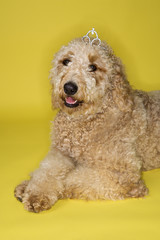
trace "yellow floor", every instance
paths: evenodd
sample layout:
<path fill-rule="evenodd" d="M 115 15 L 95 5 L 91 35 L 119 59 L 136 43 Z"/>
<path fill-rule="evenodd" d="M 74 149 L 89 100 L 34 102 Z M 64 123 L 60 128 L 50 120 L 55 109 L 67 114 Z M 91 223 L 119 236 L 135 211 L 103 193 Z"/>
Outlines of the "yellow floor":
<path fill-rule="evenodd" d="M 22 180 L 28 178 L 28 174 L 36 168 L 40 160 L 44 157 L 48 150 L 49 146 L 49 122 L 46 120 L 40 122 L 31 120 L 33 121 L 20 121 L 1 123 L 0 129 L 1 135 L 0 143 L 1 161 L 0 190 L 1 188 L 0 207 L 1 216 L 0 221 L 0 238 L 4 240 L 26 240 L 30 239 L 39 240 L 43 239 L 50 240 L 56 239 L 57 240 L 107 240 L 105 239 L 114 240 L 121 239 L 125 240 L 153 239 L 160 239 L 160 169 L 144 173 L 145 181 L 150 190 L 150 194 L 144 199 L 130 199 L 122 201 L 101 201 L 91 202 L 75 200 L 62 200 L 57 202 L 51 210 L 38 214 L 26 212 L 21 203 L 16 200 L 13 195 L 14 187 Z"/>

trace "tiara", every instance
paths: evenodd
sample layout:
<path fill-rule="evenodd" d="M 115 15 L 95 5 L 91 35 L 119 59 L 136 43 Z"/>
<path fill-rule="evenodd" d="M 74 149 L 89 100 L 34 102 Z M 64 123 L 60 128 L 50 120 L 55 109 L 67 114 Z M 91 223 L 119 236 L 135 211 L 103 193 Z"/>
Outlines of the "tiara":
<path fill-rule="evenodd" d="M 95 45 L 98 45 L 98 47 L 101 43 L 101 41 L 98 37 L 98 35 L 94 28 L 91 29 L 93 30 L 88 31 L 88 32 L 84 37 L 83 35 L 82 39 L 85 43 L 87 39 L 89 43 L 89 44 L 93 45 L 94 42 L 98 41 L 99 43 Z M 88 35 L 93 35 L 91 37 Z"/>

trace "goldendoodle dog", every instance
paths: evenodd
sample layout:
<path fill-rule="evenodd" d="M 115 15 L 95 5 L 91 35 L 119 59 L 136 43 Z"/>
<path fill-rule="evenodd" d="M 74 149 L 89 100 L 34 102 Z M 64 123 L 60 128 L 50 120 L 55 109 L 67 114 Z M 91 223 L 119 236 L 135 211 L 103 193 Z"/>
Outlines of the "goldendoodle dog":
<path fill-rule="evenodd" d="M 113 52 L 110 46 L 104 42 L 89 42 L 81 38 L 72 41 L 67 46 L 63 46 L 60 51 L 56 54 L 51 71 L 51 83 L 53 87 L 52 96 L 53 107 L 60 109 L 53 123 L 52 134 L 51 136 L 52 142 L 50 151 L 46 157 L 41 163 L 39 168 L 31 174 L 30 180 L 26 180 L 16 187 L 15 191 L 15 195 L 18 200 L 22 201 L 25 207 L 28 211 L 39 212 L 51 208 L 58 199 L 72 198 L 93 200 L 100 199 L 109 199 L 113 200 L 136 197 L 142 197 L 148 194 L 148 190 L 142 179 L 142 171 L 149 170 L 160 167 L 160 91 L 148 92 L 133 90 L 128 81 L 121 61 Z"/>

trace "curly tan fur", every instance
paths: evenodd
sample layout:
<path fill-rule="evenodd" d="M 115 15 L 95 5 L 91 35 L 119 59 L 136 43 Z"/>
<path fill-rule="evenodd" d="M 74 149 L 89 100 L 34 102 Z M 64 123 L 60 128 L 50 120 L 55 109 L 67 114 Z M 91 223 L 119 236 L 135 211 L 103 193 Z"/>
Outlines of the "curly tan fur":
<path fill-rule="evenodd" d="M 51 83 L 53 87 L 52 101 L 55 108 L 61 108 L 53 124 L 51 150 L 38 169 L 31 175 L 31 179 L 20 184 L 15 190 L 15 196 L 24 203 L 25 208 L 30 211 L 37 212 L 48 209 L 59 199 L 69 198 L 86 199 L 92 200 L 99 199 L 122 199 L 130 197 L 143 197 L 149 192 L 141 178 L 142 171 L 144 171 L 160 167 L 160 91 L 151 92 L 147 93 L 142 91 L 133 90 L 127 80 L 123 66 L 119 58 L 115 56 L 112 50 L 104 41 L 100 46 L 87 44 L 80 39 L 76 39 L 63 48 L 56 54 L 51 71 Z M 72 108 L 65 105 L 65 101 L 67 96 L 64 90 L 64 85 L 71 81 L 78 86 L 78 90 L 72 98 L 80 103 L 78 106 Z M 91 71 L 90 66 L 91 64 L 96 66 L 96 71 Z M 67 65 L 63 64 L 64 59 L 69 59 Z"/>

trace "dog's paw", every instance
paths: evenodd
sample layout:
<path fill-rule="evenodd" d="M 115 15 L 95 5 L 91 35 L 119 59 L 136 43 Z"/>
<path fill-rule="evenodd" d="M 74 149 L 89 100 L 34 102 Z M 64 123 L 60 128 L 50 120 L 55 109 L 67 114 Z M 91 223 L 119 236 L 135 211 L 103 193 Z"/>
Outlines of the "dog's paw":
<path fill-rule="evenodd" d="M 31 212 L 39 213 L 39 212 L 50 209 L 54 203 L 57 199 L 56 198 L 54 202 L 49 199 L 50 198 L 45 195 L 40 193 L 38 194 L 33 194 L 35 193 L 31 194 L 26 196 L 25 197 L 23 201 L 25 209 Z"/>
<path fill-rule="evenodd" d="M 24 181 L 16 187 L 14 191 L 14 195 L 17 199 L 18 201 L 23 202 L 24 193 L 27 186 L 29 182 L 27 179 L 26 181 Z"/>
<path fill-rule="evenodd" d="M 139 197 L 143 197 L 147 195 L 148 195 L 148 189 L 145 185 L 143 181 L 140 181 L 140 182 L 134 185 L 133 186 L 129 192 L 127 193 L 128 197 L 132 197 L 133 199 L 133 197 L 137 198 Z"/>

